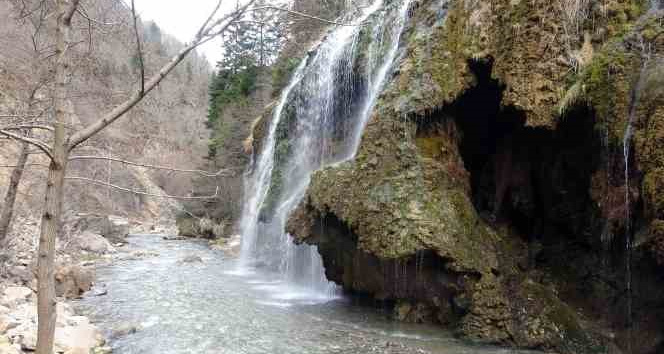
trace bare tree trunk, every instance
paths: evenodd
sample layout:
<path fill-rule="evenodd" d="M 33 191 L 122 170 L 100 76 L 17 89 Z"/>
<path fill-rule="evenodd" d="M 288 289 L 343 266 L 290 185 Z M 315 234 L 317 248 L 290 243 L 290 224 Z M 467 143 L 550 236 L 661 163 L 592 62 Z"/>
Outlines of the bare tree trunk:
<path fill-rule="evenodd" d="M 0 247 L 4 248 L 5 240 L 9 231 L 14 209 L 14 206 L 18 190 L 18 187 L 27 161 L 30 144 L 22 141 L 20 155 L 15 168 L 12 172 L 9 185 L 4 200 L 2 212 L 0 215 Z"/>
<path fill-rule="evenodd" d="M 67 51 L 71 45 L 71 20 L 80 0 L 56 0 L 58 16 L 56 30 L 56 53 L 58 60 L 55 70 L 55 82 L 53 91 L 54 113 L 54 138 L 52 150 L 53 154 L 51 160 L 46 186 L 44 208 L 41 221 L 41 229 L 38 254 L 38 328 L 36 354 L 53 354 L 56 318 L 56 300 L 54 270 L 55 266 L 55 244 L 61 218 L 64 192 L 64 181 L 69 154 L 71 150 L 67 142 L 65 129 L 68 85 L 71 63 Z"/>
<path fill-rule="evenodd" d="M 42 216 L 38 255 L 38 334 L 36 350 L 36 354 L 52 354 L 53 349 L 56 319 L 56 301 L 54 271 L 55 261 L 55 245 L 62 208 L 66 159 L 67 152 L 61 140 L 56 138 L 55 159 L 50 163 L 46 190 L 44 210 Z"/>

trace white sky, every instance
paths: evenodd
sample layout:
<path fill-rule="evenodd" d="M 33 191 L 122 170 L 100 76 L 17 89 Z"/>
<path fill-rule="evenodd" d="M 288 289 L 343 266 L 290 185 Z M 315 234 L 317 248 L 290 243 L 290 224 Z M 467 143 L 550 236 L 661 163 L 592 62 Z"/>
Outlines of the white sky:
<path fill-rule="evenodd" d="M 143 21 L 153 20 L 163 31 L 172 35 L 182 42 L 187 42 L 191 40 L 196 32 L 216 5 L 218 0 L 134 0 L 137 10 Z M 203 53 L 211 64 L 215 65 L 220 58 L 221 46 L 221 42 L 218 38 L 207 43 L 198 49 L 199 53 Z M 236 1 L 232 0 L 226 0 L 222 2 L 222 9 L 220 13 L 225 12 L 224 9 L 229 10 L 235 8 Z"/>

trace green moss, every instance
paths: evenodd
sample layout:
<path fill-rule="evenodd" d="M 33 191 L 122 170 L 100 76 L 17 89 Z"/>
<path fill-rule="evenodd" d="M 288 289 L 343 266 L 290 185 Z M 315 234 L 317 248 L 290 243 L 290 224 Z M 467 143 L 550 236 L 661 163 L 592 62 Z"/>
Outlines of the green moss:
<path fill-rule="evenodd" d="M 299 59 L 285 56 L 280 56 L 278 60 L 272 67 L 272 96 L 274 97 L 278 96 L 288 83 L 292 74 L 299 64 Z"/>
<path fill-rule="evenodd" d="M 449 13 L 444 26 L 439 27 L 434 30 L 433 36 L 432 54 L 428 69 L 431 73 L 432 78 L 440 87 L 443 100 L 449 102 L 461 93 L 462 89 L 468 84 L 466 74 L 468 71 L 467 62 L 479 49 L 472 40 L 473 34 L 468 32 L 468 28 L 465 19 L 467 15 L 465 11 L 462 3 L 455 3 Z"/>
<path fill-rule="evenodd" d="M 445 145 L 444 137 L 440 136 L 436 136 L 432 137 L 418 137 L 415 141 L 419 151 L 421 155 L 425 157 L 437 159 L 442 157 L 442 152 Z"/>
<path fill-rule="evenodd" d="M 641 24 L 640 29 L 640 33 L 643 39 L 648 42 L 654 42 L 660 36 L 664 36 L 664 27 L 662 24 L 661 19 L 656 16 L 653 16 L 648 18 Z"/>
<path fill-rule="evenodd" d="M 643 194 L 649 207 L 651 210 L 651 214 L 664 217 L 664 182 L 664 167 L 660 167 L 646 173 L 643 180 Z"/>
<path fill-rule="evenodd" d="M 522 292 L 521 297 L 531 302 L 531 311 L 541 312 L 538 317 L 544 318 L 544 322 L 540 325 L 546 327 L 546 332 L 551 333 L 558 333 L 560 337 L 557 341 L 559 342 L 559 347 L 567 352 L 580 353 L 604 353 L 606 348 L 602 345 L 593 341 L 585 329 L 580 325 L 579 316 L 571 307 L 564 303 L 554 294 L 552 290 L 530 280 L 526 280 L 521 285 Z"/>
<path fill-rule="evenodd" d="M 176 225 L 178 229 L 178 233 L 180 236 L 195 237 L 199 237 L 200 233 L 198 220 L 186 215 L 178 215 L 176 218 Z"/>
<path fill-rule="evenodd" d="M 608 132 L 609 142 L 612 146 L 621 146 L 628 119 L 632 80 L 631 73 L 638 72 L 638 59 L 632 54 L 625 51 L 619 38 L 607 44 L 602 50 L 595 55 L 593 59 L 581 74 L 581 81 L 586 96 L 590 104 L 596 113 L 598 129 Z"/>

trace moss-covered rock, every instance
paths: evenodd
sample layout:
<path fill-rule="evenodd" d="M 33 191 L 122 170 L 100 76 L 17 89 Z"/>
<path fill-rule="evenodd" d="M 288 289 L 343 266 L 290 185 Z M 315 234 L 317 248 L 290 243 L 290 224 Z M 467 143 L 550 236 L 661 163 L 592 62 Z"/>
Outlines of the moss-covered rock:
<path fill-rule="evenodd" d="M 661 63 L 653 60 L 642 72 L 643 56 L 636 43 L 649 43 L 657 56 L 664 40 L 658 23 L 640 17 L 645 11 L 644 1 L 617 0 L 602 4 L 584 3 L 577 10 L 562 0 L 525 0 L 451 1 L 426 0 L 414 2 L 411 21 L 402 41 L 403 54 L 394 74 L 384 90 L 365 129 L 356 159 L 315 172 L 305 199 L 292 216 L 287 229 L 301 242 L 317 244 L 324 260 L 328 277 L 352 290 L 399 301 L 398 311 L 406 319 L 432 317 L 441 323 L 455 326 L 461 335 L 478 340 L 571 353 L 599 353 L 604 348 L 567 300 L 558 296 L 554 285 L 542 286 L 544 277 L 533 278 L 521 261 L 530 250 L 525 242 L 485 221 L 473 206 L 470 176 L 459 151 L 463 138 L 452 120 L 441 119 L 430 125 L 430 114 L 448 106 L 479 83 L 472 65 L 478 62 L 493 69 L 490 76 L 500 87 L 500 106 L 522 119 L 527 128 L 552 132 L 567 109 L 589 105 L 588 114 L 596 114 L 597 130 L 605 132 L 613 151 L 620 149 L 628 120 L 633 115 L 636 170 L 632 188 L 642 190 L 645 212 L 652 235 L 659 235 L 664 205 L 662 138 Z M 441 284 L 429 287 L 439 293 L 408 285 L 405 290 L 388 286 L 383 279 L 394 280 L 393 267 L 404 265 L 407 276 L 422 253 L 439 260 Z M 605 177 L 609 171 L 597 171 L 589 188 L 599 208 L 608 209 L 605 196 L 616 196 L 614 203 L 624 202 L 625 191 Z M 645 77 L 638 104 L 634 105 L 634 90 L 642 73 Z M 410 315 L 416 305 L 433 312 L 428 316 Z M 329 218 L 335 222 L 336 232 L 320 232 Z M 566 210 L 552 210 L 559 223 L 567 217 Z M 649 242 L 656 255 L 661 247 L 661 241 Z M 560 190 L 556 197 L 569 191 Z"/>

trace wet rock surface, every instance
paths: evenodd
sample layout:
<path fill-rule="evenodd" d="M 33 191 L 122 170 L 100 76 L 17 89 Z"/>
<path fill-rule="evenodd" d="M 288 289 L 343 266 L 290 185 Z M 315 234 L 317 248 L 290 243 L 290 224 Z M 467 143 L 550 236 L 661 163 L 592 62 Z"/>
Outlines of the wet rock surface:
<path fill-rule="evenodd" d="M 661 346 L 662 311 L 661 260 L 660 189 L 662 104 L 662 13 L 628 2 L 611 3 L 612 12 L 570 42 L 554 23 L 566 23 L 555 10 L 556 2 L 536 3 L 492 1 L 488 3 L 416 1 L 401 62 L 383 93 L 364 132 L 356 159 L 315 172 L 305 199 L 292 215 L 287 228 L 297 241 L 316 245 L 323 257 L 327 276 L 348 290 L 409 304 L 397 307 L 396 316 L 408 322 L 425 318 L 452 328 L 465 337 L 523 347 L 555 350 L 566 353 L 591 353 L 615 346 L 641 353 L 656 353 Z M 624 135 L 629 121 L 633 122 L 634 135 L 625 158 Z M 570 76 L 568 65 L 559 59 L 567 55 L 573 56 L 578 72 Z M 630 326 L 638 322 L 643 330 L 631 331 Z M 634 239 L 634 253 L 624 246 Z M 645 53 L 637 43 L 649 43 Z M 419 306 L 434 312 L 413 311 Z M 616 31 L 623 26 L 630 29 L 627 33 Z"/>

